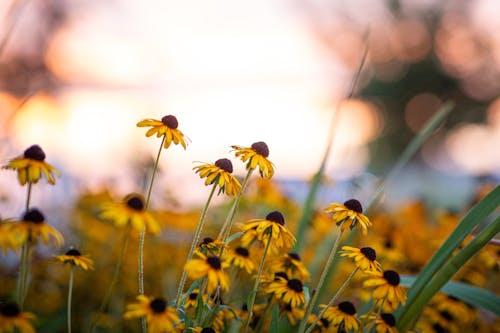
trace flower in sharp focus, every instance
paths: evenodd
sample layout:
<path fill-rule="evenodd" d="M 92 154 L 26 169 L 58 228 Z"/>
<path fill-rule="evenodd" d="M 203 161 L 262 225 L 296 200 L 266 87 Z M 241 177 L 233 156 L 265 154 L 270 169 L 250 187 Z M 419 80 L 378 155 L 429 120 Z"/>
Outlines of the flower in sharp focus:
<path fill-rule="evenodd" d="M 342 225 L 340 229 L 345 230 L 349 227 L 351 229 L 358 227 L 361 229 L 363 235 L 366 235 L 368 226 L 369 228 L 372 224 L 368 218 L 368 217 L 364 215 L 361 203 L 355 199 L 350 199 L 343 204 L 335 203 L 330 204 L 325 210 L 326 213 L 330 214 L 334 222 L 338 225 Z"/>
<path fill-rule="evenodd" d="M 406 301 L 406 291 L 400 284 L 400 277 L 398 273 L 392 270 L 387 270 L 382 272 L 376 271 L 367 271 L 366 273 L 372 276 L 363 282 L 363 287 L 375 287 L 372 295 L 377 302 L 384 301 L 384 308 L 391 310 L 395 310 L 398 306 L 400 304 L 404 305 Z"/>
<path fill-rule="evenodd" d="M 397 333 L 399 332 L 397 328 L 396 327 L 396 320 L 394 316 L 392 314 L 388 313 L 381 313 L 379 317 L 377 318 L 374 323 L 375 327 L 375 332 L 378 333 Z M 368 317 L 372 320 L 376 319 L 375 318 L 375 315 L 371 315 Z"/>
<path fill-rule="evenodd" d="M 28 241 L 35 244 L 40 238 L 45 244 L 52 242 L 55 247 L 60 247 L 64 241 L 62 235 L 53 227 L 45 223 L 45 217 L 38 209 L 32 208 L 23 215 L 22 220 L 8 223 L 6 228 L 14 248 L 18 248 Z"/>
<path fill-rule="evenodd" d="M 279 276 L 267 286 L 265 292 L 272 295 L 279 300 L 285 304 L 289 304 L 293 308 L 299 307 L 305 303 L 305 295 L 302 282 L 298 279 L 287 279 Z"/>
<path fill-rule="evenodd" d="M 271 239 L 272 239 L 274 246 L 278 248 L 285 248 L 289 249 L 293 247 L 296 240 L 292 233 L 285 227 L 285 221 L 283 215 L 277 211 L 273 211 L 267 215 L 265 219 L 255 219 L 248 222 L 248 223 L 241 226 L 243 232 L 245 233 L 249 232 L 253 233 L 254 231 L 257 238 L 265 243 Z"/>
<path fill-rule="evenodd" d="M 355 247 L 343 246 L 340 255 L 346 257 L 351 258 L 362 271 L 382 271 L 382 268 L 379 262 L 376 261 L 376 252 L 373 248 L 369 247 L 364 247 L 360 249 Z"/>
<path fill-rule="evenodd" d="M 81 255 L 81 254 L 78 250 L 74 249 L 70 249 L 63 255 L 58 255 L 54 256 L 56 259 L 63 263 L 67 263 L 72 265 L 75 266 L 80 267 L 84 270 L 94 270 L 93 263 L 94 265 L 93 260 L 88 257 L 89 256 Z"/>
<path fill-rule="evenodd" d="M 45 154 L 39 145 L 33 145 L 24 151 L 23 155 L 10 160 L 8 164 L 3 166 L 2 168 L 7 169 L 17 170 L 18 180 L 21 185 L 25 185 L 27 183 L 33 184 L 37 183 L 42 176 L 43 175 L 50 184 L 55 185 L 55 179 L 53 174 L 60 176 L 60 173 L 51 165 L 45 162 Z"/>
<path fill-rule="evenodd" d="M 35 320 L 35 316 L 33 314 L 26 312 L 22 312 L 17 304 L 13 303 L 5 303 L 0 305 L 0 332 L 10 333 L 14 332 L 27 333 L 35 333 L 35 329 L 33 327 L 31 322 Z"/>
<path fill-rule="evenodd" d="M 323 317 L 329 321 L 331 325 L 335 326 L 339 326 L 338 332 L 348 332 L 351 330 L 357 331 L 360 324 L 359 320 L 356 316 L 356 310 L 354 305 L 351 302 L 345 301 L 340 303 L 336 306 L 332 306 L 327 309 L 323 316 Z M 324 308 L 326 306 L 322 305 L 320 307 Z"/>
<path fill-rule="evenodd" d="M 234 249 L 228 247 L 223 254 L 223 260 L 228 262 L 230 265 L 246 271 L 249 274 L 256 271 L 256 264 L 252 258 L 250 254 L 249 249 L 245 247 L 238 247 Z"/>
<path fill-rule="evenodd" d="M 274 173 L 274 168 L 272 163 L 268 160 L 269 152 L 268 146 L 263 142 L 257 142 L 252 144 L 250 148 L 243 147 L 234 145 L 230 146 L 236 151 L 235 156 L 240 158 L 244 162 L 246 162 L 246 170 L 259 168 L 259 172 L 262 178 L 270 179 Z"/>
<path fill-rule="evenodd" d="M 174 330 L 174 326 L 180 321 L 175 308 L 168 306 L 167 301 L 162 297 L 154 298 L 142 295 L 137 296 L 137 302 L 127 305 L 127 309 L 123 318 L 128 319 L 145 317 L 148 325 L 148 333 L 162 333 L 171 332 Z"/>
<path fill-rule="evenodd" d="M 228 263 L 220 260 L 219 256 L 210 255 L 206 256 L 200 252 L 196 252 L 199 258 L 191 260 L 185 264 L 185 269 L 189 278 L 196 280 L 207 276 L 207 291 L 210 293 L 215 292 L 219 285 L 222 291 L 228 291 L 230 282 L 228 275 L 222 270 L 228 267 Z"/>
<path fill-rule="evenodd" d="M 151 119 L 144 119 L 137 123 L 137 127 L 152 127 L 146 132 L 146 136 L 149 137 L 156 134 L 158 138 L 164 135 L 165 136 L 164 149 L 168 149 L 172 142 L 177 145 L 177 144 L 181 144 L 185 150 L 187 146 L 186 139 L 187 139 L 181 131 L 177 129 L 178 125 L 178 122 L 175 116 L 171 115 L 166 115 L 161 120 Z"/>
<path fill-rule="evenodd" d="M 195 173 L 199 173 L 200 178 L 206 178 L 204 185 L 217 184 L 219 188 L 219 193 L 225 193 L 228 195 L 233 196 L 240 192 L 241 188 L 241 185 L 237 179 L 232 175 L 233 169 L 232 162 L 228 159 L 223 158 L 218 160 L 213 164 L 202 164 L 193 168 L 193 170 L 196 170 Z"/>
<path fill-rule="evenodd" d="M 147 210 L 146 212 L 144 197 L 139 194 L 133 193 L 126 196 L 122 203 L 109 203 L 103 204 L 102 209 L 99 215 L 101 219 L 113 221 L 115 225 L 120 227 L 130 223 L 137 231 L 143 231 L 145 229 L 152 234 L 158 234 L 160 230 L 159 224 Z"/>

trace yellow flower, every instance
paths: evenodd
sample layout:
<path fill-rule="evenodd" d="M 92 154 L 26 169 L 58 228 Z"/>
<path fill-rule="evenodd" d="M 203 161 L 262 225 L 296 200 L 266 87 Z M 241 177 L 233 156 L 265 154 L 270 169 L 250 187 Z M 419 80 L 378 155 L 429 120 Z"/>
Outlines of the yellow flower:
<path fill-rule="evenodd" d="M 52 166 L 44 161 L 46 156 L 41 147 L 37 145 L 33 145 L 24 151 L 23 157 L 22 155 L 9 161 L 9 163 L 1 168 L 8 169 L 17 170 L 18 180 L 21 185 L 25 185 L 27 183 L 33 184 L 37 183 L 42 176 L 43 175 L 50 184 L 54 185 L 55 183 L 54 173 L 59 176 L 61 174 Z"/>
<path fill-rule="evenodd" d="M 227 247 L 223 254 L 223 259 L 233 266 L 245 270 L 249 274 L 256 271 L 256 265 L 250 254 L 249 249 L 245 247 L 238 247 L 234 250 Z"/>
<path fill-rule="evenodd" d="M 0 220 L 0 247 L 5 254 L 7 252 L 9 248 L 13 250 L 15 250 L 15 248 L 8 230 L 12 222 Z"/>
<path fill-rule="evenodd" d="M 213 238 L 209 237 L 205 237 L 199 245 L 199 251 L 206 255 L 208 254 L 219 255 L 220 251 L 225 244 L 226 243 L 219 240 L 214 240 Z"/>
<path fill-rule="evenodd" d="M 363 211 L 361 203 L 357 199 L 352 199 L 347 201 L 343 204 L 335 203 L 330 204 L 325 210 L 326 213 L 331 214 L 331 217 L 337 225 L 342 225 L 340 229 L 345 230 L 348 228 L 352 229 L 358 226 L 361 228 L 363 236 L 367 234 L 367 228 L 371 226 L 372 224 L 368 218 L 362 214 Z"/>
<path fill-rule="evenodd" d="M 103 204 L 101 213 L 99 214 L 100 218 L 113 221 L 119 227 L 130 223 L 137 231 L 141 231 L 145 229 L 152 234 L 158 234 L 160 230 L 159 225 L 149 212 L 145 210 L 145 202 L 143 196 L 139 194 L 133 193 L 128 195 L 127 195 L 122 203 L 109 203 Z"/>
<path fill-rule="evenodd" d="M 241 186 L 238 180 L 232 175 L 233 169 L 232 162 L 228 159 L 223 158 L 218 160 L 213 164 L 204 164 L 194 167 L 195 173 L 199 173 L 200 178 L 206 178 L 205 185 L 216 184 L 219 186 L 219 194 L 224 192 L 228 195 L 235 195 L 240 192 Z"/>
<path fill-rule="evenodd" d="M 80 267 L 84 270 L 92 270 L 94 269 L 93 264 L 93 260 L 86 256 L 81 254 L 78 250 L 74 249 L 69 249 L 64 255 L 60 255 L 54 256 L 55 258 L 63 263 L 67 263 L 72 265 L 75 266 Z"/>
<path fill-rule="evenodd" d="M 271 294 L 277 299 L 285 304 L 289 304 L 293 308 L 299 307 L 305 303 L 305 295 L 302 282 L 298 279 L 287 279 L 281 276 L 277 276 L 273 282 L 270 282 L 265 291 L 266 293 Z"/>
<path fill-rule="evenodd" d="M 0 304 L 0 333 L 10 333 L 19 331 L 21 333 L 35 333 L 35 330 L 32 325 L 31 322 L 35 320 L 35 316 L 33 314 L 26 312 L 21 312 L 18 305 L 14 303 L 6 303 L 4 304 Z"/>
<path fill-rule="evenodd" d="M 169 307 L 165 299 L 160 297 L 158 298 L 154 298 L 142 295 L 137 296 L 138 303 L 133 303 L 128 305 L 123 318 L 127 319 L 145 317 L 148 324 L 148 333 L 163 333 L 172 332 L 176 323 L 180 321 L 176 313 L 176 309 L 172 307 Z"/>
<path fill-rule="evenodd" d="M 188 296 L 186 299 L 184 306 L 186 309 L 191 308 L 196 308 L 198 305 L 199 291 L 200 293 L 199 289 L 194 289 Z M 207 299 L 207 295 L 203 295 L 201 298 L 203 303 L 205 304 Z"/>
<path fill-rule="evenodd" d="M 367 271 L 366 273 L 373 276 L 363 282 L 363 287 L 375 287 L 372 296 L 377 301 L 384 301 L 384 307 L 394 311 L 398 306 L 400 304 L 404 305 L 406 301 L 406 291 L 400 284 L 400 277 L 398 273 L 392 270 L 387 270 L 383 272 L 375 271 Z"/>
<path fill-rule="evenodd" d="M 228 263 L 222 262 L 218 256 L 210 255 L 206 256 L 199 252 L 195 252 L 200 258 L 191 260 L 185 264 L 185 269 L 189 278 L 196 280 L 207 276 L 207 289 L 209 293 L 215 292 L 215 291 L 219 285 L 222 291 L 227 291 L 229 288 L 229 276 L 222 270 L 228 267 Z"/>
<path fill-rule="evenodd" d="M 396 323 L 395 317 L 392 314 L 388 313 L 381 313 L 379 317 L 376 320 L 374 324 L 375 324 L 375 329 L 376 333 L 398 333 L 398 329 L 395 327 Z M 372 320 L 375 319 L 375 315 L 371 315 L 368 317 Z"/>
<path fill-rule="evenodd" d="M 308 318 L 307 323 L 312 325 L 315 321 L 316 322 L 315 326 L 312 331 L 312 332 L 316 332 L 320 333 L 325 332 L 332 332 L 331 325 L 332 325 L 330 321 L 324 317 L 323 317 L 318 321 L 316 321 L 317 317 L 315 314 L 311 314 Z"/>
<path fill-rule="evenodd" d="M 253 234 L 254 232 L 257 239 L 266 243 L 269 239 L 273 240 L 272 244 L 278 248 L 285 248 L 289 249 L 293 247 L 296 240 L 292 233 L 285 227 L 285 221 L 283 215 L 277 211 L 273 211 L 267 215 L 265 219 L 255 219 L 240 227 L 245 234 L 249 232 Z"/>
<path fill-rule="evenodd" d="M 359 320 L 356 316 L 356 310 L 354 306 L 351 302 L 345 301 L 340 303 L 336 306 L 329 307 L 326 311 L 323 317 L 327 319 L 330 324 L 334 326 L 339 326 L 338 331 L 341 332 L 348 332 L 351 330 L 357 331 L 360 324 Z M 319 307 L 326 307 L 323 305 Z"/>
<path fill-rule="evenodd" d="M 352 258 L 358 267 L 363 271 L 382 271 L 382 267 L 376 260 L 376 252 L 373 248 L 369 247 L 364 247 L 360 249 L 358 248 L 347 246 L 343 246 L 342 250 L 340 255 L 345 257 Z"/>
<path fill-rule="evenodd" d="M 137 123 L 137 127 L 152 127 L 146 132 L 146 136 L 149 137 L 156 134 L 158 138 L 164 135 L 165 136 L 164 149 L 168 149 L 172 142 L 177 145 L 177 144 L 181 144 L 185 150 L 187 145 L 185 139 L 187 139 L 181 131 L 177 129 L 178 125 L 178 122 L 175 116 L 171 115 L 166 115 L 161 120 L 151 119 L 145 119 Z"/>
<path fill-rule="evenodd" d="M 288 276 L 292 277 L 296 277 L 303 281 L 307 281 L 310 279 L 310 275 L 306 267 L 301 261 L 300 257 L 297 253 L 293 252 L 289 252 L 278 257 L 270 262 L 270 266 L 273 271 L 278 272 L 285 272 Z"/>
<path fill-rule="evenodd" d="M 273 176 L 274 172 L 273 164 L 267 159 L 269 155 L 269 150 L 267 145 L 263 142 L 257 142 L 252 144 L 250 148 L 233 145 L 232 148 L 236 150 L 235 155 L 236 157 L 240 157 L 243 162 L 247 162 L 246 167 L 247 170 L 251 169 L 255 169 L 259 166 L 259 172 L 262 178 L 270 179 Z"/>
<path fill-rule="evenodd" d="M 281 308 L 281 312 L 285 314 L 287 316 L 289 323 L 293 326 L 297 324 L 297 322 L 303 318 L 305 314 L 305 310 L 302 308 L 293 307 L 289 304 L 286 304 L 285 306 Z"/>
<path fill-rule="evenodd" d="M 28 241 L 31 243 L 36 243 L 40 238 L 46 244 L 52 241 L 53 245 L 58 248 L 63 242 L 63 236 L 53 227 L 45 223 L 45 217 L 38 209 L 33 208 L 26 212 L 21 221 L 12 222 L 6 225 L 6 229 L 10 237 L 13 248 L 18 248 Z"/>

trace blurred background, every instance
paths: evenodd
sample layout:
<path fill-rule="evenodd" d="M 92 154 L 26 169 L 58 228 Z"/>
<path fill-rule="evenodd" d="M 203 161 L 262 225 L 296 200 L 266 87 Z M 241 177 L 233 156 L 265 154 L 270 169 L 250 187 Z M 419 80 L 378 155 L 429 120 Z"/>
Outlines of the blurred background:
<path fill-rule="evenodd" d="M 330 191 L 322 197 L 325 201 L 357 195 L 369 199 L 374 181 L 384 176 L 412 137 L 446 100 L 453 100 L 457 105 L 445 123 L 425 145 L 397 181 L 398 185 L 388 189 L 386 203 L 396 203 L 411 196 L 457 208 L 469 199 L 479 180 L 490 179 L 497 183 L 500 170 L 500 4 L 497 0 L 454 1 L 423 0 L 375 1 L 288 0 L 239 2 L 224 0 L 209 1 L 61 0 L 5 0 L 0 3 L 0 158 L 3 164 L 34 143 L 42 146 L 49 161 L 63 173 L 57 185 L 32 194 L 42 206 L 75 196 L 80 191 L 112 186 L 121 195 L 141 188 L 160 141 L 143 137 L 145 131 L 134 126 L 139 120 L 173 114 L 179 119 L 179 129 L 192 140 L 186 151 L 174 146 L 162 156 L 157 200 L 175 200 L 177 207 L 195 206 L 206 199 L 207 191 L 192 171 L 193 161 L 211 162 L 231 155 L 230 145 L 247 145 L 264 140 L 270 148 L 270 158 L 276 166 L 276 180 L 282 183 L 289 194 L 303 200 L 308 181 L 321 162 L 334 112 L 339 105 L 338 120 L 326 174 Z M 17 215 L 22 208 L 25 192 L 18 190 L 12 173 L 0 172 L 0 215 Z M 352 99 L 342 104 L 365 49 L 369 52 Z M 236 172 L 241 175 L 244 168 L 235 162 Z"/>

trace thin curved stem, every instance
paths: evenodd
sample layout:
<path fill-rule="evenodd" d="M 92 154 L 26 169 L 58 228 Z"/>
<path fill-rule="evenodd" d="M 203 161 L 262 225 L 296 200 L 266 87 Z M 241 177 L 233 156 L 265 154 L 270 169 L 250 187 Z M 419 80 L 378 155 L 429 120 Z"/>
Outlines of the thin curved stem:
<path fill-rule="evenodd" d="M 67 319 L 68 333 L 71 333 L 72 329 L 71 320 L 72 297 L 73 283 L 74 277 L 73 266 L 72 264 L 70 268 L 69 279 L 68 293 L 67 302 Z"/>
<path fill-rule="evenodd" d="M 31 233 L 29 230 L 29 234 L 24 244 L 22 245 L 20 259 L 19 278 L 17 286 L 17 303 L 21 310 L 23 309 L 24 305 L 24 301 L 26 297 L 27 291 L 27 287 L 28 281 L 31 252 L 30 245 L 31 237 Z M 29 210 L 32 190 L 32 183 L 28 182 L 27 190 L 27 194 L 25 208 L 26 214 Z"/>

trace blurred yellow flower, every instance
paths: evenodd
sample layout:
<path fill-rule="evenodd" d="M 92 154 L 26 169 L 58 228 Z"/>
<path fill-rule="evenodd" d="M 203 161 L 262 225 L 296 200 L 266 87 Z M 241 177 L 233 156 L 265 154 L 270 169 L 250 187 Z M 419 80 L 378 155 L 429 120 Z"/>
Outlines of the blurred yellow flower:
<path fill-rule="evenodd" d="M 124 226 L 130 223 L 137 231 L 142 231 L 145 229 L 152 234 L 157 234 L 161 231 L 159 225 L 157 222 L 149 212 L 145 210 L 145 204 L 144 197 L 139 194 L 134 193 L 127 195 L 121 203 L 107 203 L 102 205 L 102 210 L 99 215 L 100 219 L 109 220 L 119 227 Z"/>
<path fill-rule="evenodd" d="M 10 333 L 19 331 L 21 333 L 35 333 L 35 329 L 33 327 L 31 322 L 35 320 L 35 316 L 33 314 L 26 312 L 22 312 L 17 304 L 13 303 L 5 303 L 0 305 L 0 333 Z"/>
<path fill-rule="evenodd" d="M 22 220 L 18 221 L 10 222 L 5 225 L 6 229 L 11 241 L 12 247 L 16 249 L 22 246 L 25 242 L 36 243 L 40 239 L 46 244 L 52 241 L 53 245 L 57 248 L 61 246 L 64 241 L 63 236 L 53 227 L 45 223 L 45 217 L 38 209 L 32 208 L 23 215 Z"/>
<path fill-rule="evenodd" d="M 285 304 L 289 304 L 292 308 L 296 308 L 302 306 L 305 302 L 305 295 L 303 287 L 303 283 L 298 279 L 287 279 L 278 275 L 273 282 L 269 283 L 265 290 L 266 293 L 272 294 L 275 298 L 279 300 Z"/>
<path fill-rule="evenodd" d="M 232 175 L 233 169 L 232 162 L 228 159 L 225 158 L 217 160 L 214 164 L 202 164 L 193 168 L 193 170 L 196 170 L 195 173 L 199 173 L 200 178 L 206 178 L 204 185 L 217 184 L 219 188 L 219 194 L 222 193 L 233 196 L 240 192 L 241 188 L 241 185 L 237 179 Z"/>
<path fill-rule="evenodd" d="M 201 258 L 197 259 L 192 259 L 185 264 L 185 269 L 189 278 L 196 280 L 207 276 L 207 291 L 211 293 L 216 291 L 216 290 L 219 285 L 222 291 L 228 291 L 230 282 L 227 273 L 222 270 L 228 267 L 229 264 L 220 260 L 219 256 L 210 255 L 206 256 L 199 252 L 195 253 Z"/>
<path fill-rule="evenodd" d="M 70 249 L 63 255 L 55 255 L 54 257 L 61 262 L 70 264 L 74 266 L 80 267 L 84 270 L 94 270 L 93 263 L 94 265 L 93 260 L 88 257 L 89 256 L 81 255 L 81 254 L 78 250 L 74 249 Z"/>
<path fill-rule="evenodd" d="M 310 279 L 310 275 L 306 267 L 301 261 L 300 257 L 297 253 L 293 252 L 289 252 L 281 255 L 271 260 L 269 265 L 274 272 L 282 272 L 286 273 L 290 277 L 296 277 L 303 281 L 307 281 Z"/>
<path fill-rule="evenodd" d="M 274 247 L 289 249 L 293 247 L 296 240 L 292 233 L 285 227 L 285 221 L 283 215 L 278 211 L 273 211 L 267 215 L 265 219 L 258 219 L 250 220 L 247 224 L 241 225 L 241 230 L 245 233 L 249 232 L 259 240 L 265 243 L 271 239 L 272 239 Z M 248 244 L 248 239 L 244 241 Z"/>
<path fill-rule="evenodd" d="M 209 237 L 205 237 L 199 245 L 199 251 L 206 255 L 208 254 L 219 255 L 222 249 L 226 243 L 222 241 L 218 240 L 214 240 L 213 238 Z"/>
<path fill-rule="evenodd" d="M 363 213 L 362 205 L 358 200 L 354 199 L 350 199 L 343 204 L 335 203 L 330 204 L 325 210 L 326 213 L 331 214 L 331 217 L 337 225 L 342 225 L 340 229 L 345 230 L 348 228 L 352 229 L 358 226 L 361 228 L 363 235 L 367 235 L 367 228 L 371 226 L 372 224 L 368 218 Z"/>
<path fill-rule="evenodd" d="M 323 316 L 325 318 L 329 321 L 332 326 L 338 326 L 338 332 L 348 332 L 352 330 L 354 331 L 358 330 L 360 323 L 359 319 L 356 316 L 356 311 L 355 307 L 350 301 L 345 301 L 340 303 L 336 306 L 332 306 L 328 308 L 325 312 Z M 325 308 L 324 304 L 319 307 Z"/>
<path fill-rule="evenodd" d="M 395 318 L 392 314 L 388 313 L 381 313 L 379 317 L 375 320 L 374 324 L 376 333 L 397 333 L 399 332 L 397 328 L 396 327 L 396 320 Z M 375 319 L 375 315 L 371 315 L 367 317 L 370 319 L 373 320 Z M 370 325 L 373 326 L 373 324 Z"/>
<path fill-rule="evenodd" d="M 375 288 L 372 294 L 375 301 L 384 301 L 384 308 L 387 308 L 392 311 L 396 309 L 399 304 L 404 305 L 406 301 L 406 290 L 400 284 L 400 277 L 398 273 L 392 270 L 387 270 L 383 272 L 375 271 L 366 271 L 366 273 L 372 276 L 363 282 L 363 287 L 375 287 Z"/>
<path fill-rule="evenodd" d="M 148 325 L 148 333 L 165 333 L 174 331 L 174 326 L 180 321 L 175 308 L 169 307 L 166 300 L 160 297 L 158 298 L 154 298 L 142 295 L 137 296 L 137 302 L 127 305 L 127 310 L 124 314 L 124 318 L 128 319 L 145 317 Z"/>
<path fill-rule="evenodd" d="M 166 115 L 161 120 L 151 119 L 144 119 L 137 123 L 137 127 L 152 127 L 146 132 L 146 136 L 149 137 L 156 134 L 158 138 L 165 135 L 164 149 L 168 149 L 172 142 L 177 145 L 177 144 L 181 144 L 185 150 L 187 146 L 186 142 L 186 138 L 182 132 L 177 129 L 178 125 L 178 122 L 175 116 L 171 115 Z"/>
<path fill-rule="evenodd" d="M 232 248 L 227 248 L 223 253 L 223 260 L 228 262 L 230 265 L 246 271 L 249 275 L 250 274 L 256 271 L 256 265 L 250 254 L 249 249 L 245 247 L 238 247 L 233 250 Z"/>
<path fill-rule="evenodd" d="M 369 247 L 364 247 L 360 249 L 355 247 L 343 246 L 340 255 L 346 257 L 351 258 L 362 271 L 382 271 L 382 268 L 379 262 L 376 261 L 376 252 L 373 248 Z"/>
<path fill-rule="evenodd" d="M 60 176 L 60 173 L 51 165 L 45 162 L 46 155 L 39 145 L 33 145 L 25 150 L 23 155 L 10 160 L 8 164 L 3 166 L 2 168 L 7 169 L 17 170 L 18 181 L 21 185 L 25 185 L 27 183 L 33 184 L 37 183 L 42 176 L 43 175 L 50 184 L 55 185 L 55 179 L 53 173 Z"/>
<path fill-rule="evenodd" d="M 267 159 L 269 155 L 269 150 L 267 145 L 263 142 L 257 142 L 252 144 L 250 148 L 235 145 L 231 146 L 235 151 L 235 156 L 240 157 L 243 162 L 247 162 L 246 167 L 247 170 L 251 169 L 255 169 L 259 166 L 259 172 L 262 178 L 270 179 L 273 176 L 274 172 L 273 164 Z"/>

